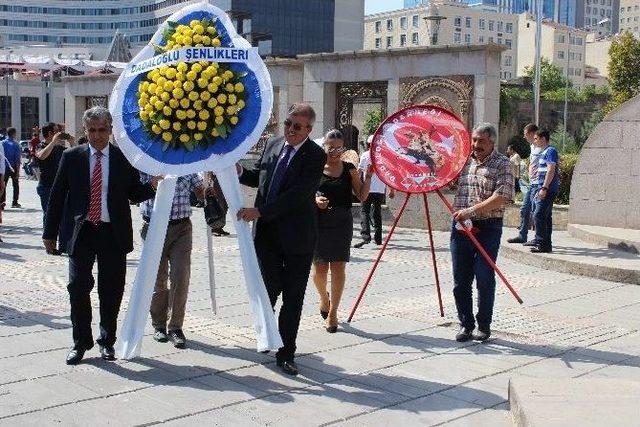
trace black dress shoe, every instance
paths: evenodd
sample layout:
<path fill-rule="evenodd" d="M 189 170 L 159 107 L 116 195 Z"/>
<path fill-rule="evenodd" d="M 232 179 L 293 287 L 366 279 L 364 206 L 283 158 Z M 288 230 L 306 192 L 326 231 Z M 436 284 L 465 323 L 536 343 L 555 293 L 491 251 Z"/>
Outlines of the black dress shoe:
<path fill-rule="evenodd" d="M 17 203 L 12 203 L 12 208 L 20 208 L 22 207 L 19 203 L 15 202 Z"/>
<path fill-rule="evenodd" d="M 277 364 L 285 374 L 294 376 L 298 375 L 299 372 L 297 367 L 294 361 L 289 361 L 279 360 L 278 359 Z"/>
<path fill-rule="evenodd" d="M 524 243 L 523 242 L 523 246 L 531 247 L 533 246 L 537 246 L 538 244 L 536 240 L 535 239 L 533 240 L 528 241 Z"/>
<path fill-rule="evenodd" d="M 186 346 L 186 339 L 181 329 L 175 329 L 177 330 L 172 330 L 168 332 L 168 336 L 169 338 L 173 343 L 175 348 L 184 349 Z"/>
<path fill-rule="evenodd" d="M 326 327 L 326 331 L 329 333 L 336 333 L 338 328 L 338 326 L 332 325 L 333 326 L 328 326 Z"/>
<path fill-rule="evenodd" d="M 167 333 L 165 328 L 156 328 L 153 337 L 154 340 L 158 342 L 164 343 L 168 342 L 168 338 Z"/>
<path fill-rule="evenodd" d="M 66 358 L 66 364 L 69 365 L 75 365 L 79 364 L 82 359 L 84 355 L 85 351 L 84 349 L 75 349 L 75 348 L 70 350 Z"/>
<path fill-rule="evenodd" d="M 473 332 L 473 338 L 474 340 L 483 342 L 487 340 L 488 340 L 491 335 L 491 332 L 489 327 L 484 328 L 486 327 L 481 328 L 479 327 L 477 332 Z"/>
<path fill-rule="evenodd" d="M 365 245 L 371 242 L 369 241 L 371 240 L 364 240 L 360 242 L 353 245 L 354 248 L 361 248 Z"/>
<path fill-rule="evenodd" d="M 532 253 L 551 253 L 553 249 L 549 248 L 545 248 L 537 246 L 535 246 L 530 249 L 531 254 Z"/>
<path fill-rule="evenodd" d="M 525 239 L 524 241 L 520 236 L 512 238 L 507 239 L 507 242 L 510 243 L 525 243 Z"/>
<path fill-rule="evenodd" d="M 457 342 L 464 342 L 468 341 L 472 339 L 472 336 L 473 328 L 469 328 L 461 327 L 458 333 L 455 338 Z"/>
<path fill-rule="evenodd" d="M 328 311 L 324 311 L 321 309 L 320 308 L 320 313 L 322 318 L 325 320 L 329 317 L 328 316 L 329 312 Z M 327 298 L 329 298 L 329 292 L 327 292 Z"/>
<path fill-rule="evenodd" d="M 115 360 L 115 351 L 113 347 L 114 346 L 104 346 L 100 345 L 100 350 L 101 358 L 104 360 L 111 361 Z"/>

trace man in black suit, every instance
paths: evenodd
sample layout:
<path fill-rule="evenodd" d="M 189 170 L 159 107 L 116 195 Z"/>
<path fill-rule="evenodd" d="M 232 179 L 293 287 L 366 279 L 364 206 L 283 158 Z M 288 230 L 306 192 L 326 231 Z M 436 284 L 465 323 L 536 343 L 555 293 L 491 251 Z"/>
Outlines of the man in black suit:
<path fill-rule="evenodd" d="M 97 341 L 102 359 L 114 361 L 117 318 L 124 289 L 126 269 L 126 254 L 133 250 L 132 224 L 129 201 L 138 202 L 154 197 L 157 178 L 149 184 L 141 184 L 138 171 L 131 166 L 118 147 L 109 143 L 112 119 L 108 110 L 102 107 L 94 107 L 84 112 L 83 125 L 89 144 L 78 146 L 64 151 L 52 188 L 48 204 L 43 239 L 46 250 L 54 251 L 63 211 L 74 220 L 74 228 L 67 245 L 69 257 L 69 290 L 74 344 L 65 361 L 71 365 L 79 364 L 86 350 L 93 347 L 91 324 L 92 314 L 90 292 L 94 284 L 92 270 L 96 257 L 98 262 L 98 292 L 100 304 L 100 337 Z"/>
<path fill-rule="evenodd" d="M 317 236 L 317 224 L 315 196 L 326 160 L 326 154 L 322 148 L 308 138 L 315 120 L 315 111 L 308 104 L 293 104 L 284 123 L 286 136 L 269 140 L 260 159 L 253 169 L 239 168 L 241 183 L 258 189 L 254 208 L 241 208 L 237 215 L 239 219 L 247 221 L 257 220 L 255 227 L 255 245 L 262 275 L 273 307 L 281 293 L 283 302 L 279 317 L 279 331 L 284 344 L 276 354 L 277 363 L 286 374 L 297 375 L 298 370 L 294 362 L 297 335 L 303 303 Z"/>

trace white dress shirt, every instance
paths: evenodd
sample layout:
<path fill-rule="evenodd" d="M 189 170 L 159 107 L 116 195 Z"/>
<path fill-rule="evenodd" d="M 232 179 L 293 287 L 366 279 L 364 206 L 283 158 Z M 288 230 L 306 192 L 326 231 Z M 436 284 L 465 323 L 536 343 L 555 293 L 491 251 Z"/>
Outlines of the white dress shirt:
<path fill-rule="evenodd" d="M 109 169 L 109 144 L 102 150 L 101 166 L 102 174 L 101 204 L 101 215 L 100 220 L 103 222 L 110 222 L 107 200 L 108 189 Z M 97 150 L 89 144 L 90 155 L 89 168 L 90 185 L 89 188 L 91 188 L 91 180 L 93 176 L 93 171 L 96 163 L 97 153 L 96 155 Z"/>
<path fill-rule="evenodd" d="M 369 193 L 376 193 L 385 194 L 386 186 L 377 175 L 374 170 L 371 180 L 370 189 Z M 359 166 L 358 169 L 363 175 L 366 174 L 367 168 L 371 165 L 370 150 L 368 150 L 361 154 Z"/>
<path fill-rule="evenodd" d="M 4 175 L 5 173 L 5 161 L 4 150 L 2 142 L 0 140 L 0 175 Z"/>

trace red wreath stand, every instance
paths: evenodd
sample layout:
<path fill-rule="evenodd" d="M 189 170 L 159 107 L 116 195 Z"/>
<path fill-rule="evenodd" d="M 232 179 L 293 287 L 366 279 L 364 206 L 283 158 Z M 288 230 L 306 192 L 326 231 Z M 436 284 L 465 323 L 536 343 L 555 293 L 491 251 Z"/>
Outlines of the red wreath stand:
<path fill-rule="evenodd" d="M 471 153 L 471 144 L 469 134 L 461 120 L 451 112 L 439 106 L 427 105 L 414 105 L 399 111 L 388 117 L 379 127 L 374 135 L 370 150 L 372 163 L 377 174 L 385 184 L 406 195 L 402 204 L 385 239 L 352 307 L 347 322 L 351 321 L 368 287 L 412 195 L 422 195 L 423 200 L 440 315 L 444 318 L 444 312 L 429 208 L 428 193 L 436 193 L 451 214 L 455 213 L 454 208 L 442 193 L 440 189 L 458 177 Z M 484 259 L 498 275 L 518 303 L 522 305 L 523 301 L 468 227 L 458 221 L 457 224 L 476 247 Z"/>

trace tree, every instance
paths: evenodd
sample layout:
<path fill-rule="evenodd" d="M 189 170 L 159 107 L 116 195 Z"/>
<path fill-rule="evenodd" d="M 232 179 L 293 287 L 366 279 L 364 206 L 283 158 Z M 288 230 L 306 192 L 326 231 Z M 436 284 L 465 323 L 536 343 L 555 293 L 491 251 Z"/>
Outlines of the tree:
<path fill-rule="evenodd" d="M 640 93 L 640 40 L 637 40 L 630 32 L 626 31 L 621 36 L 614 38 L 609 49 L 609 77 L 612 94 L 610 101 L 605 108 L 605 113 L 609 112 L 619 105 L 632 98 Z"/>
<path fill-rule="evenodd" d="M 584 123 L 577 136 L 576 141 L 579 146 L 582 147 L 596 127 L 603 119 L 605 114 L 602 109 L 597 109 L 599 110 L 594 111 L 588 120 Z"/>
<path fill-rule="evenodd" d="M 575 154 L 579 152 L 579 148 L 576 142 L 574 137 L 568 132 L 564 132 L 564 123 L 559 123 L 555 130 L 551 133 L 550 138 L 550 143 L 556 148 L 559 153 L 564 154 Z"/>
<path fill-rule="evenodd" d="M 365 121 L 363 127 L 363 133 L 366 135 L 373 135 L 382 121 L 383 119 L 383 112 L 382 108 L 374 108 L 374 109 L 367 111 L 365 115 Z"/>
<path fill-rule="evenodd" d="M 567 84 L 567 80 L 563 74 L 562 69 L 552 63 L 547 59 L 543 57 L 541 61 L 540 90 L 542 92 L 552 91 L 565 88 Z M 535 67 L 525 67 L 524 74 L 534 80 Z M 568 86 L 571 86 L 570 81 Z"/>

